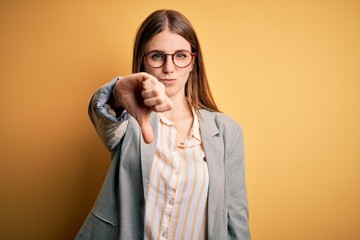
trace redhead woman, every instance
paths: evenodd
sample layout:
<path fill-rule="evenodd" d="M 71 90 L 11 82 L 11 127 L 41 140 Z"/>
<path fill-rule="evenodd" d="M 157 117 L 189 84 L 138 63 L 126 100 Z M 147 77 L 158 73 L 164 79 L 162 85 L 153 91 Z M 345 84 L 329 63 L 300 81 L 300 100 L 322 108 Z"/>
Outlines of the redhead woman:
<path fill-rule="evenodd" d="M 89 104 L 89 115 L 99 136 L 111 153 L 112 161 L 102 188 L 94 205 L 78 234 L 76 239 L 215 239 L 250 239 L 247 196 L 245 177 L 243 134 L 240 125 L 226 115 L 219 111 L 212 96 L 206 75 L 201 48 L 196 34 L 191 24 L 181 13 L 171 10 L 158 10 L 149 15 L 141 25 L 137 33 L 134 47 L 132 75 L 116 78 L 96 91 Z"/>

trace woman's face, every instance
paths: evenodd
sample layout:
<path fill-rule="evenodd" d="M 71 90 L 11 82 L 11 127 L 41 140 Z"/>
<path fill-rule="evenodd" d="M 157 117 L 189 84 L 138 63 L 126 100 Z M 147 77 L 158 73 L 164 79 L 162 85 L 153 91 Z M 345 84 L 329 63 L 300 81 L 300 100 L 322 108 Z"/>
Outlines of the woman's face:
<path fill-rule="evenodd" d="M 181 97 L 185 96 L 185 85 L 188 79 L 189 75 L 193 68 L 193 60 L 190 65 L 184 68 L 180 68 L 175 65 L 170 55 L 167 55 L 166 62 L 162 67 L 158 68 L 154 68 L 150 66 L 147 62 L 144 56 L 144 63 L 145 71 L 150 74 L 154 76 L 161 82 L 165 85 L 166 89 L 166 93 L 170 98 Z M 185 51 L 191 52 L 191 48 L 190 43 L 181 36 L 177 34 L 173 33 L 168 30 L 164 30 L 166 31 L 161 32 L 152 38 L 147 44 L 145 49 L 145 53 L 156 51 L 162 52 L 166 54 L 172 54 L 180 50 Z"/>

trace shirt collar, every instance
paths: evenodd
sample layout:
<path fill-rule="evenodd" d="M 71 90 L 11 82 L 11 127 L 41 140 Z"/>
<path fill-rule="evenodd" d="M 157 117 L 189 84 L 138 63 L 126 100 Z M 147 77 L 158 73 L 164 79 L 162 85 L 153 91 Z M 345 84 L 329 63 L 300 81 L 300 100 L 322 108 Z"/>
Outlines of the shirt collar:
<path fill-rule="evenodd" d="M 194 137 L 195 138 L 199 141 L 201 141 L 200 129 L 199 125 L 199 121 L 198 116 L 194 109 L 192 109 L 193 114 L 194 118 L 193 126 L 192 127 L 189 134 L 190 137 Z"/>
<path fill-rule="evenodd" d="M 193 108 L 190 110 L 192 110 L 193 118 L 194 118 L 192 126 L 189 132 L 188 138 L 186 139 L 185 144 L 186 145 L 190 145 L 197 144 L 194 142 L 201 143 L 201 139 L 199 123 L 199 119 L 197 114 Z M 175 125 L 174 122 L 166 118 L 163 113 L 158 113 L 159 121 L 164 124 L 170 126 Z"/>

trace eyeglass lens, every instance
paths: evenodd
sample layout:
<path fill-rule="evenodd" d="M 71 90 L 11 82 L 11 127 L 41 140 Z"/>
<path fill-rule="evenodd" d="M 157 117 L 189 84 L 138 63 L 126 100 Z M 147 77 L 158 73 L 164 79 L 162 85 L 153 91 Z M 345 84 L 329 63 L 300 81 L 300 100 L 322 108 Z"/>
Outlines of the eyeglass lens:
<path fill-rule="evenodd" d="M 148 64 L 152 67 L 157 68 L 162 67 L 165 63 L 167 58 L 171 56 L 172 59 L 174 64 L 178 67 L 183 68 L 189 66 L 192 61 L 193 57 L 193 56 L 190 52 L 182 51 L 177 52 L 173 54 L 167 54 L 163 52 L 158 51 L 154 51 L 147 54 L 146 55 L 146 60 Z"/>

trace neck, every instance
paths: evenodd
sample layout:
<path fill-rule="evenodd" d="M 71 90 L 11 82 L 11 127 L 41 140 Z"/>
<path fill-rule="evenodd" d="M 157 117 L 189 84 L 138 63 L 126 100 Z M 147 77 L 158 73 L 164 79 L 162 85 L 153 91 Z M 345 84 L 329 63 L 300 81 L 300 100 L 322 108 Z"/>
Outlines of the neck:
<path fill-rule="evenodd" d="M 174 104 L 174 106 L 170 111 L 164 112 L 164 115 L 170 120 L 174 121 L 174 120 L 188 116 L 192 116 L 192 111 L 190 105 L 185 97 L 180 98 L 182 99 L 178 99 L 176 102 L 176 99 L 172 99 Z"/>

